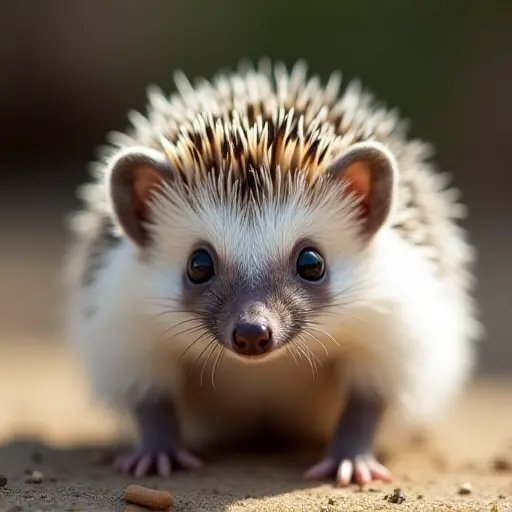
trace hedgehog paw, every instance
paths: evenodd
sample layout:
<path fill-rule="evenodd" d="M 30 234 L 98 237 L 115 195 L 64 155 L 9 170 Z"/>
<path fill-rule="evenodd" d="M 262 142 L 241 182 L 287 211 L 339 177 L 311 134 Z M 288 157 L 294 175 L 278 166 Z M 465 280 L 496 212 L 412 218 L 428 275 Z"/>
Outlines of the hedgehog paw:
<path fill-rule="evenodd" d="M 121 473 L 139 478 L 154 475 L 165 477 L 169 476 L 175 469 L 183 469 L 190 470 L 199 469 L 203 465 L 202 461 L 186 450 L 179 450 L 155 452 L 138 451 L 120 455 L 114 462 L 114 468 Z"/>
<path fill-rule="evenodd" d="M 392 481 L 392 474 L 386 467 L 381 464 L 372 455 L 363 455 L 352 458 L 340 458 L 329 456 L 318 463 L 309 468 L 304 475 L 305 479 L 316 480 L 335 477 L 337 484 L 341 487 L 345 487 L 353 483 L 363 486 L 373 481 L 381 480 L 387 482 Z"/>

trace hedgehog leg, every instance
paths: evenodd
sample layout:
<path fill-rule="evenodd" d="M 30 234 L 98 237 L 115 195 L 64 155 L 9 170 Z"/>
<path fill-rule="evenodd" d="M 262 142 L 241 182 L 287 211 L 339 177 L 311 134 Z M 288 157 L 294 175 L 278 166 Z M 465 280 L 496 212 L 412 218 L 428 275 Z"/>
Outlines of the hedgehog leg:
<path fill-rule="evenodd" d="M 131 452 L 119 456 L 114 463 L 114 467 L 120 472 L 138 477 L 143 477 L 152 474 L 167 476 L 175 469 L 196 469 L 202 466 L 202 462 L 184 448 L 179 430 L 176 411 L 172 401 L 167 399 L 156 399 L 142 403 L 135 407 L 133 413 L 138 426 L 140 439 L 138 448 Z"/>
<path fill-rule="evenodd" d="M 384 404 L 379 400 L 364 396 L 354 391 L 350 395 L 339 420 L 338 425 L 324 459 L 310 468 L 305 474 L 305 478 L 314 480 L 335 477 L 338 484 L 343 487 L 348 486 L 352 481 L 362 486 L 374 480 L 390 481 L 392 476 L 389 470 L 377 461 L 373 451 L 374 440 L 377 428 L 384 411 Z"/>

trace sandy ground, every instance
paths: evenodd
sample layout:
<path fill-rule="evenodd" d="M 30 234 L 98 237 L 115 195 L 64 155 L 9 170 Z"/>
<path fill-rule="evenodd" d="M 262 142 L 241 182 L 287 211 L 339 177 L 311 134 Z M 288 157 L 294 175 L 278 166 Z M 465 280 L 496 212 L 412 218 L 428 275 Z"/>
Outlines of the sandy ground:
<path fill-rule="evenodd" d="M 364 488 L 336 489 L 331 483 L 307 484 L 301 480 L 301 471 L 314 460 L 306 455 L 278 456 L 237 454 L 209 459 L 209 465 L 196 474 L 176 473 L 168 481 L 154 478 L 143 480 L 144 485 L 170 490 L 175 496 L 175 511 L 300 511 L 333 512 L 338 510 L 471 511 L 512 511 L 512 381 L 481 380 L 440 426 L 429 448 L 422 445 L 394 456 L 388 462 L 395 475 L 395 483 Z M 120 430 L 115 418 L 91 404 L 86 386 L 74 363 L 59 346 L 34 347 L 21 343 L 7 347 L 0 344 L 0 475 L 7 476 L 8 484 L 0 490 L 0 511 L 33 511 L 42 510 L 65 511 L 120 511 L 124 509 L 123 490 L 132 480 L 114 474 L 108 464 L 97 459 L 98 447 L 106 446 L 110 449 Z M 384 497 L 399 486 L 407 498 L 400 504 L 390 503 Z M 45 476 L 41 483 L 27 483 L 27 472 L 38 470 Z M 498 470 L 494 465 L 497 456 L 511 462 L 511 468 Z M 471 483 L 472 491 L 469 495 L 458 495 L 459 486 L 466 482 Z"/>

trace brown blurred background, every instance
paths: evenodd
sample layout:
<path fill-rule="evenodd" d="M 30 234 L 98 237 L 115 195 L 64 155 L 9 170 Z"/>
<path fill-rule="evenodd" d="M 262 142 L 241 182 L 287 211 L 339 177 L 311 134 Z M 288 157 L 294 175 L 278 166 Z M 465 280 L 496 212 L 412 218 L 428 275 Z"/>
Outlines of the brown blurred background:
<path fill-rule="evenodd" d="M 305 57 L 311 70 L 326 78 L 332 69 L 342 69 L 345 80 L 357 76 L 390 106 L 396 106 L 412 121 L 411 134 L 435 143 L 439 166 L 452 173 L 472 213 L 466 224 L 479 251 L 478 292 L 488 336 L 480 348 L 482 371 L 512 373 L 512 343 L 509 332 L 512 248 L 510 195 L 512 163 L 512 2 L 508 0 L 419 0 L 327 1 L 287 0 L 261 1 L 85 0 L 81 1 L 57 0 L 0 2 L 0 232 L 0 339 L 9 344 L 59 342 L 59 272 L 65 243 L 64 214 L 79 205 L 73 193 L 77 184 L 87 178 L 87 165 L 108 131 L 125 129 L 129 108 L 144 109 L 146 85 L 157 82 L 166 91 L 173 89 L 172 72 L 179 67 L 192 77 L 200 75 L 210 78 L 219 67 L 234 67 L 241 58 L 267 56 L 290 63 Z"/>

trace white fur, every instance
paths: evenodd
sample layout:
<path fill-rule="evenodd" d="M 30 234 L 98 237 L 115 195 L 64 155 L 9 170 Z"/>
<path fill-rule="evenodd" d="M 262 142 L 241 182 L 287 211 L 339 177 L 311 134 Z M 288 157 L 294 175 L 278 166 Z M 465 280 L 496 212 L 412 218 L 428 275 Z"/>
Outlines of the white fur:
<path fill-rule="evenodd" d="M 277 422 L 291 431 L 302 428 L 326 439 L 332 430 L 343 399 L 342 384 L 345 370 L 365 389 L 381 391 L 389 401 L 389 425 L 402 427 L 419 426 L 437 418 L 452 402 L 468 376 L 473 359 L 465 297 L 452 281 L 437 278 L 432 263 L 387 224 L 367 248 L 359 240 L 348 203 L 327 195 L 310 208 L 301 201 L 300 186 L 284 203 L 268 202 L 254 224 L 241 216 L 235 196 L 216 201 L 208 185 L 197 196 L 198 211 L 193 211 L 183 202 L 174 203 L 172 189 L 156 205 L 155 246 L 151 255 L 155 262 L 148 268 L 138 257 L 138 249 L 127 239 L 109 253 L 108 260 L 93 286 L 83 289 L 74 281 L 69 283 L 73 293 L 70 302 L 70 335 L 99 396 L 115 407 L 126 408 L 152 390 L 168 393 L 178 402 L 188 439 L 197 442 L 235 433 L 250 424 L 260 411 L 273 410 Z M 259 363 L 247 363 L 227 353 L 215 371 L 215 390 L 212 384 L 212 370 L 218 351 L 205 368 L 203 386 L 198 386 L 200 371 L 188 376 L 188 368 L 206 346 L 198 342 L 178 364 L 178 358 L 198 334 L 172 336 L 192 323 L 170 328 L 191 318 L 187 313 L 163 313 L 179 303 L 182 273 L 194 243 L 200 238 L 212 244 L 223 258 L 240 262 L 250 278 L 271 256 L 284 256 L 301 236 L 313 239 L 325 256 L 333 277 L 333 287 L 347 305 L 335 307 L 337 315 L 325 314 L 317 319 L 326 333 L 311 331 L 327 348 L 327 355 L 319 342 L 308 336 L 308 346 L 321 363 L 316 378 L 304 356 L 295 351 L 296 362 L 285 349 Z M 81 312 L 86 305 L 94 305 L 98 313 L 87 319 Z M 333 382 L 325 370 L 335 366 Z M 197 365 L 201 371 L 208 351 Z M 75 255 L 75 265 L 84 265 Z"/>

